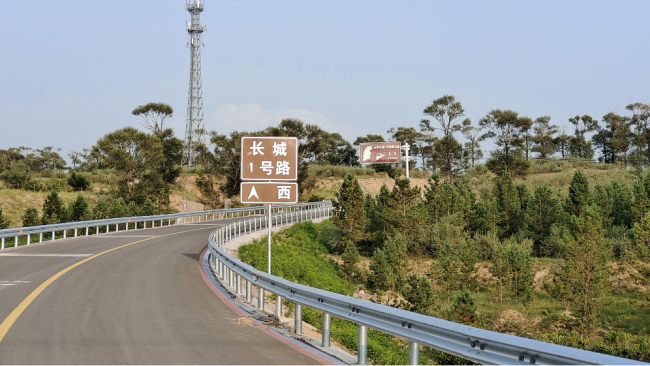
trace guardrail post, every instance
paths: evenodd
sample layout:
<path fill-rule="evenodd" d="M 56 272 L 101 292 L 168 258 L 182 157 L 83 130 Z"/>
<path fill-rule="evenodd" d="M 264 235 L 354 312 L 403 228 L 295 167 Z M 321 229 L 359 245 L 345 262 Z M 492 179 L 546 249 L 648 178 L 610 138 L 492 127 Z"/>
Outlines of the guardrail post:
<path fill-rule="evenodd" d="M 295 307 L 294 326 L 294 333 L 297 334 L 302 334 L 302 305 L 300 304 L 295 303 Z"/>
<path fill-rule="evenodd" d="M 357 364 L 362 365 L 367 365 L 367 326 L 359 324 L 358 327 L 358 360 Z"/>
<path fill-rule="evenodd" d="M 1 240 L 1 245 L 0 249 L 3 250 L 5 249 L 5 239 L 4 236 Z"/>
<path fill-rule="evenodd" d="M 233 271 L 229 268 L 227 269 L 228 281 L 228 286 L 231 287 L 233 286 Z"/>
<path fill-rule="evenodd" d="M 52 241 L 56 240 L 55 239 L 55 231 L 52 231 Z"/>
<path fill-rule="evenodd" d="M 27 245 L 29 246 L 31 243 L 31 236 L 29 233 L 27 236 Z"/>
<path fill-rule="evenodd" d="M 74 233 L 74 237 L 77 237 L 78 230 L 76 229 L 78 228 L 75 228 Z"/>
<path fill-rule="evenodd" d="M 66 239 L 67 235 L 67 230 L 63 230 L 63 239 Z"/>
<path fill-rule="evenodd" d="M 85 236 L 88 236 L 89 234 L 89 227 L 86 227 L 85 230 Z"/>
<path fill-rule="evenodd" d="M 419 365 L 419 342 L 409 341 L 409 365 Z"/>
<path fill-rule="evenodd" d="M 246 283 L 246 300 L 247 302 L 251 302 L 252 300 L 252 284 L 251 282 L 247 280 Z"/>
<path fill-rule="evenodd" d="M 43 238 L 43 234 L 42 231 L 39 235 L 39 243 L 42 243 Z"/>
<path fill-rule="evenodd" d="M 327 313 L 323 312 L 323 318 L 322 339 L 322 347 L 330 347 L 331 325 L 331 317 L 329 313 Z"/>
<path fill-rule="evenodd" d="M 260 286 L 258 286 L 259 291 L 258 294 L 258 309 L 261 309 L 259 310 L 264 311 L 264 289 Z"/>
<path fill-rule="evenodd" d="M 276 301 L 275 308 L 276 306 L 275 312 L 277 317 L 283 316 L 282 315 L 282 298 L 280 295 L 276 294 L 276 296 L 275 303 Z"/>
<path fill-rule="evenodd" d="M 235 283 L 236 287 L 236 295 L 240 295 L 241 293 L 241 276 L 237 274 L 235 274 L 235 279 L 236 279 Z"/>

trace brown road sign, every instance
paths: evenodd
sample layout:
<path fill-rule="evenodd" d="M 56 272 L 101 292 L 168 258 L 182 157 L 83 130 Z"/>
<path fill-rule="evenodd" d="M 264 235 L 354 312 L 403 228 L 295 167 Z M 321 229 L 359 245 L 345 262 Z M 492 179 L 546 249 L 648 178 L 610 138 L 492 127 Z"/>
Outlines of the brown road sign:
<path fill-rule="evenodd" d="M 297 203 L 298 199 L 298 184 L 294 182 L 242 182 L 241 185 L 240 202 L 243 204 L 257 204 L 261 203 L 270 204 L 290 204 Z"/>
<path fill-rule="evenodd" d="M 241 148 L 241 180 L 246 181 L 254 180 L 257 181 L 296 181 L 298 177 L 298 140 L 294 137 L 242 137 Z"/>
<path fill-rule="evenodd" d="M 360 163 L 363 164 L 388 163 L 401 163 L 401 149 L 400 142 L 374 142 L 370 143 L 360 143 Z"/>

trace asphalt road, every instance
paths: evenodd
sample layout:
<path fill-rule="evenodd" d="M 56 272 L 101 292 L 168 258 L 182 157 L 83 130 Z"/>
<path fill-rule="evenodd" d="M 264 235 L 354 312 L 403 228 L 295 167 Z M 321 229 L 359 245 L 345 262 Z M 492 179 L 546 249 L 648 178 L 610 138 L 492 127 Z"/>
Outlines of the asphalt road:
<path fill-rule="evenodd" d="M 198 264 L 199 256 L 206 247 L 208 234 L 227 220 L 222 220 L 209 227 L 206 223 L 125 232 L 71 240 L 10 251 L 21 256 L 0 256 L 0 323 L 15 320 L 0 343 L 0 364 L 316 364 L 316 360 L 257 328 L 236 324 L 238 315 L 225 305 L 203 280 Z M 83 260 L 88 260 L 63 273 L 46 287 L 24 308 L 25 299 L 59 272 Z M 15 309 L 22 306 L 25 310 L 15 318 Z M 119 248 L 95 257 L 91 256 L 113 248 Z"/>

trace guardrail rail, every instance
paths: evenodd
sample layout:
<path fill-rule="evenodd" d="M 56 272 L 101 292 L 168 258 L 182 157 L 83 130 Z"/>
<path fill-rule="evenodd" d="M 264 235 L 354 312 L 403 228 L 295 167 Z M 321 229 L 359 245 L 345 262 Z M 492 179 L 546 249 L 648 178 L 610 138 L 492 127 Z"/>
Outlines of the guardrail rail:
<path fill-rule="evenodd" d="M 264 310 L 264 290 L 276 294 L 275 313 L 282 314 L 282 297 L 295 304 L 295 334 L 302 334 L 302 305 L 323 312 L 322 347 L 329 347 L 331 315 L 358 324 L 358 364 L 367 364 L 367 329 L 371 328 L 409 341 L 409 365 L 418 365 L 420 344 L 481 364 L 540 364 L 599 364 L 638 365 L 646 363 L 637 361 L 486 330 L 375 303 L 298 284 L 256 269 L 234 257 L 224 250 L 224 244 L 236 237 L 265 229 L 265 219 L 260 217 L 239 220 L 219 228 L 211 233 L 209 240 L 209 263 L 218 279 L 234 288 L 237 295 L 242 295 L 242 280 L 246 282 L 245 296 L 248 302 L 252 301 L 253 285 L 259 289 L 257 308 Z M 299 212 L 283 212 L 272 215 L 273 223 L 291 223 L 317 218 L 326 218 L 330 216 L 332 208 L 328 202 Z"/>

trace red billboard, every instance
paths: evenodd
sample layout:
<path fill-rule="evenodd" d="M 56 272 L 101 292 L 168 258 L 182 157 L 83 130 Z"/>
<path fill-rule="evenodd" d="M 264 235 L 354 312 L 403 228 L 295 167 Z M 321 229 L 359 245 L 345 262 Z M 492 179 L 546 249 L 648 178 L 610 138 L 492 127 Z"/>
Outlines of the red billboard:
<path fill-rule="evenodd" d="M 400 142 L 374 142 L 370 143 L 360 143 L 360 163 L 364 164 L 397 163 L 401 163 L 401 149 Z"/>

